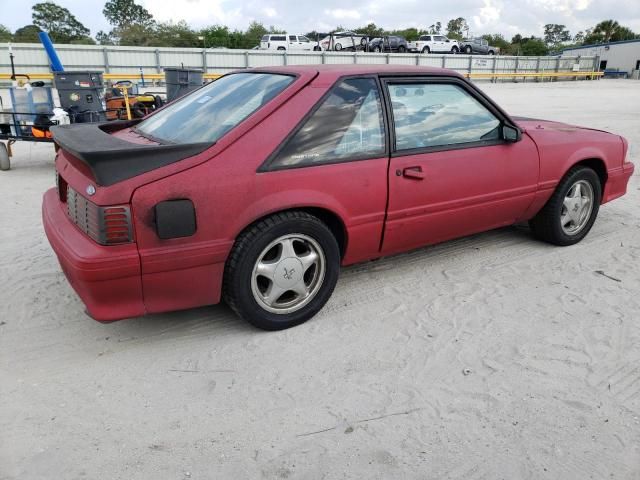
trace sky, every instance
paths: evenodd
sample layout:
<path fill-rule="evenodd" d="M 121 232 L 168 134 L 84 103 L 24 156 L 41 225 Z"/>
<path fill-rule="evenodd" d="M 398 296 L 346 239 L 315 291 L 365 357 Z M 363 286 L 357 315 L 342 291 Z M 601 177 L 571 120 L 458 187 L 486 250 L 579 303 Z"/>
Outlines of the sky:
<path fill-rule="evenodd" d="M 326 0 L 136 0 L 149 10 L 158 21 L 175 21 L 184 20 L 194 28 L 222 23 L 232 28 L 244 29 L 254 20 L 286 30 L 291 33 L 304 33 L 310 31 L 329 31 L 340 25 L 351 29 L 373 22 L 387 29 L 415 27 L 427 28 L 439 20 L 445 28 L 447 20 L 461 16 L 468 20 L 471 36 L 489 33 L 501 33 L 508 39 L 517 34 L 542 36 L 544 24 L 557 23 L 566 25 L 572 34 L 593 26 L 602 20 L 612 18 L 635 31 L 640 33 L 640 0 L 460 0 L 435 2 L 431 5 L 424 0 L 365 1 Z M 100 30 L 108 31 L 110 27 L 102 15 L 105 0 L 56 0 L 57 4 L 68 8 L 94 35 Z M 39 0 L 0 0 L 0 22 L 13 31 L 31 22 L 31 6 Z"/>

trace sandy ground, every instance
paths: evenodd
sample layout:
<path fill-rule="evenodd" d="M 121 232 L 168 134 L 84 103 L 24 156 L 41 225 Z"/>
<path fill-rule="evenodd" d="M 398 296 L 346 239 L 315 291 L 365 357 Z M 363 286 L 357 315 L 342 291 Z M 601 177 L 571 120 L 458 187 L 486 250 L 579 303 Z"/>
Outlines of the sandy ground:
<path fill-rule="evenodd" d="M 50 145 L 17 144 L 13 171 L 0 173 L 0 479 L 239 479 L 248 478 L 465 479 L 640 479 L 640 180 L 636 173 L 627 196 L 602 208 L 592 233 L 577 247 L 559 248 L 532 241 L 525 227 L 503 229 L 344 269 L 334 296 L 319 315 L 305 325 L 279 333 L 259 332 L 240 321 L 223 305 L 102 325 L 90 320 L 62 274 L 42 230 L 39 211 L 42 192 L 54 183 Z M 482 86 L 511 113 L 573 122 L 622 133 L 631 141 L 635 163 L 640 165 L 640 81 L 616 80 L 554 84 L 503 84 Z"/>

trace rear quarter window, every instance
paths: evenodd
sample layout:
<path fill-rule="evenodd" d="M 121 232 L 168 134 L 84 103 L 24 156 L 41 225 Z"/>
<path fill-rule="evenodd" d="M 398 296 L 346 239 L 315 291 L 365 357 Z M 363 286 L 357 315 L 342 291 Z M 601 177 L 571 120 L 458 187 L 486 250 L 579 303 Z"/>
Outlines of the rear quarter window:
<path fill-rule="evenodd" d="M 333 87 L 317 108 L 276 154 L 270 165 L 277 168 L 325 163 L 333 163 L 365 158 L 374 158 L 385 153 L 386 149 L 384 126 L 380 96 L 375 78 L 355 78 L 345 80 Z"/>

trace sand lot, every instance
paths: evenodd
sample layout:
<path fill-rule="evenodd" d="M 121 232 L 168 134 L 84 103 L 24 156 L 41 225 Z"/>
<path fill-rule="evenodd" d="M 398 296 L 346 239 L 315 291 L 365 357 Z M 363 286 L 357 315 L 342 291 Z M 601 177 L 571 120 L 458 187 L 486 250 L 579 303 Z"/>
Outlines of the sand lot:
<path fill-rule="evenodd" d="M 18 143 L 12 170 L 0 175 L 0 479 L 344 479 L 640 479 L 640 174 L 635 173 L 626 196 L 603 207 L 591 233 L 577 246 L 562 249 L 533 241 L 525 227 L 507 228 L 344 269 L 333 299 L 313 321 L 285 332 L 267 333 L 248 327 L 223 305 L 102 325 L 90 319 L 64 277 L 45 238 L 40 219 L 41 194 L 54 184 L 52 146 Z M 630 139 L 632 160 L 640 167 L 640 81 L 613 81 L 482 85 L 509 113 L 559 120 L 615 131 Z"/>

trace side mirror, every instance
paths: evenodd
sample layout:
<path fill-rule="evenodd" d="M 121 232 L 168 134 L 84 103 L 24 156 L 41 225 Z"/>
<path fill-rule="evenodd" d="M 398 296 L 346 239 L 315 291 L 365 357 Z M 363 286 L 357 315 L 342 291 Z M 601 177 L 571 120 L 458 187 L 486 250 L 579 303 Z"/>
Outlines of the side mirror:
<path fill-rule="evenodd" d="M 516 127 L 509 125 L 502 125 L 502 132 L 503 138 L 506 142 L 513 143 L 518 142 L 521 138 L 521 131 Z"/>
<path fill-rule="evenodd" d="M 446 42 L 449 43 L 450 41 L 450 39 L 446 39 Z"/>

